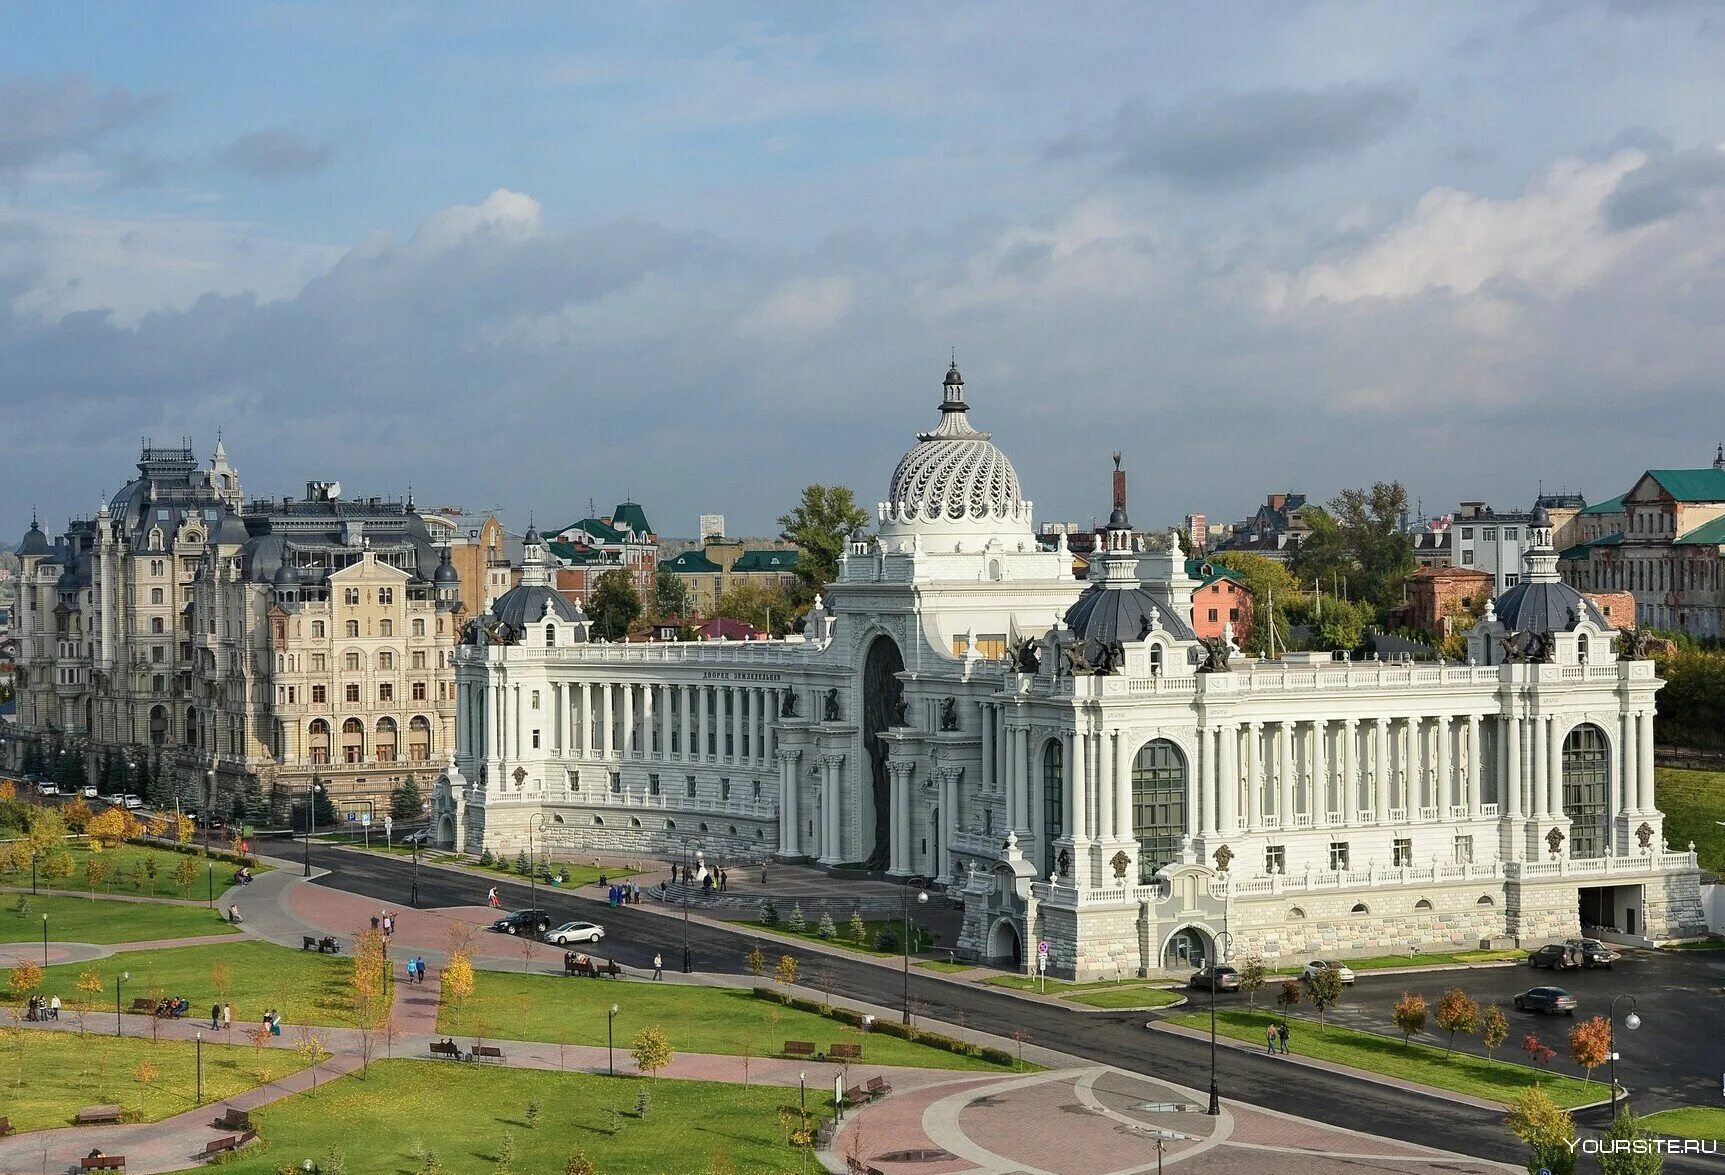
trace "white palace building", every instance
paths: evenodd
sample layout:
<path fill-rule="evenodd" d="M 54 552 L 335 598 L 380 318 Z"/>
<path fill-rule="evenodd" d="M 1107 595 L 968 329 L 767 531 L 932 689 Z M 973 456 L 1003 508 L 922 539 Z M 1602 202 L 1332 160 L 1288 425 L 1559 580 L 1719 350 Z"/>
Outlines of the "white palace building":
<path fill-rule="evenodd" d="M 1012 462 L 971 424 L 957 367 L 944 380 L 940 422 L 898 462 L 873 535 L 858 531 L 803 637 L 780 641 L 623 644 L 589 642 L 586 618 L 551 587 L 538 534 L 527 536 L 523 580 L 473 624 L 457 654 L 457 752 L 433 792 L 439 839 L 470 852 L 538 847 L 677 853 L 691 844 L 720 859 L 766 858 L 858 867 L 941 885 L 965 907 L 961 949 L 1028 969 L 1034 943 L 1047 942 L 1052 974 L 1082 979 L 1183 968 L 1197 958 L 1293 957 L 1552 941 L 1594 926 L 1625 940 L 1668 940 L 1705 934 L 1694 851 L 1670 852 L 1653 798 L 1654 665 L 1619 657 L 1617 636 L 1586 598 L 1559 580 L 1548 524 L 1536 517 L 1526 575 L 1477 625 L 1466 665 L 1341 661 L 1316 653 L 1259 662 L 1193 636 L 1185 565 L 1174 541 L 1135 541 L 1117 472 L 1114 511 L 1087 584 L 1073 580 L 1068 550 L 1041 548 Z"/>

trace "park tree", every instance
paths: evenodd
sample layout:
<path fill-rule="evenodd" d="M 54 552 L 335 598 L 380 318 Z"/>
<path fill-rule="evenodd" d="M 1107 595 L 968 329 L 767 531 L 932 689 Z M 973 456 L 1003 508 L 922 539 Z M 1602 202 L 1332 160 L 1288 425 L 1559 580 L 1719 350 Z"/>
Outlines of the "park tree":
<path fill-rule="evenodd" d="M 110 806 L 90 819 L 86 826 L 86 835 L 93 841 L 105 848 L 119 846 L 138 834 L 138 822 L 120 806 Z"/>
<path fill-rule="evenodd" d="M 1413 1035 L 1424 1031 L 1427 1023 L 1428 1003 L 1425 997 L 1419 994 L 1404 992 L 1392 1009 L 1392 1017 L 1395 1024 L 1404 1033 L 1404 1044 L 1408 1043 Z"/>
<path fill-rule="evenodd" d="M 316 826 L 332 829 L 340 822 L 340 816 L 329 794 L 327 783 L 314 773 L 311 787 L 312 805 Z"/>
<path fill-rule="evenodd" d="M 781 635 L 787 630 L 795 612 L 791 600 L 777 583 L 761 583 L 739 578 L 717 600 L 714 612 L 717 616 L 744 622 L 765 633 Z"/>
<path fill-rule="evenodd" d="M 1336 519 L 1320 505 L 1309 504 L 1300 511 L 1301 520 L 1308 532 L 1295 549 L 1290 565 L 1293 575 L 1302 585 L 1315 586 L 1319 591 L 1328 590 L 1335 595 L 1350 595 L 1349 588 L 1357 572 L 1354 555 Z"/>
<path fill-rule="evenodd" d="M 455 951 L 450 954 L 439 977 L 441 995 L 443 999 L 459 1006 L 472 996 L 475 989 L 475 976 L 470 957 L 465 951 Z"/>
<path fill-rule="evenodd" d="M 563 1175 L 598 1175 L 598 1170 L 594 1163 L 584 1151 L 578 1150 L 571 1154 L 564 1167 Z"/>
<path fill-rule="evenodd" d="M 1398 482 L 1378 482 L 1367 488 L 1344 490 L 1327 505 L 1357 566 L 1354 595 L 1372 604 L 1382 614 L 1399 605 L 1403 580 L 1416 568 L 1411 537 L 1399 528 L 1408 506 L 1407 490 Z"/>
<path fill-rule="evenodd" d="M 764 974 L 765 962 L 765 956 L 758 942 L 745 957 L 746 966 L 751 974 L 758 977 Z"/>
<path fill-rule="evenodd" d="M 1288 609 L 1298 594 L 1298 584 L 1283 564 L 1260 555 L 1235 552 L 1219 552 L 1210 559 L 1212 563 L 1229 568 L 1244 585 L 1253 598 L 1253 622 L 1244 649 L 1256 656 L 1269 651 L 1272 620 L 1275 628 L 1275 642 L 1278 650 L 1287 648 L 1288 637 Z"/>
<path fill-rule="evenodd" d="M 797 614 L 805 613 L 815 597 L 837 578 L 838 563 L 848 537 L 854 530 L 867 524 L 868 516 L 856 503 L 851 489 L 845 486 L 812 484 L 804 488 L 798 504 L 778 519 L 782 539 L 796 544 L 799 554 L 796 570 L 797 582 L 789 600 Z"/>
<path fill-rule="evenodd" d="M 829 912 L 823 910 L 817 929 L 817 936 L 824 940 L 832 940 L 836 935 L 836 926 Z"/>
<path fill-rule="evenodd" d="M 1314 972 L 1307 981 L 1307 995 L 1322 1019 L 1329 1008 L 1335 1005 L 1341 998 L 1343 987 L 1340 970 L 1332 967 L 1323 967 Z"/>
<path fill-rule="evenodd" d="M 595 634 L 603 639 L 615 641 L 624 638 L 644 609 L 632 577 L 626 569 L 617 568 L 600 573 L 586 605 L 586 612 L 594 627 Z"/>
<path fill-rule="evenodd" d="M 673 1054 L 669 1039 L 658 1025 L 651 1025 L 641 1030 L 632 1040 L 630 1050 L 638 1069 L 656 1078 L 657 1072 L 670 1064 Z"/>
<path fill-rule="evenodd" d="M 81 795 L 63 807 L 61 811 L 63 820 L 70 831 L 82 833 L 86 831 L 88 823 L 93 817 L 92 810 Z"/>
<path fill-rule="evenodd" d="M 71 853 L 64 848 L 57 846 L 41 856 L 38 866 L 39 875 L 45 880 L 54 881 L 69 878 L 76 872 L 76 864 Z"/>
<path fill-rule="evenodd" d="M 1480 1021 L 1480 1010 L 1477 1001 L 1458 988 L 1450 988 L 1441 995 L 1433 1016 L 1437 1025 L 1448 1033 L 1446 1052 L 1453 1052 L 1454 1041 L 1457 1033 L 1472 1033 L 1478 1029 Z"/>
<path fill-rule="evenodd" d="M 787 989 L 795 983 L 798 970 L 798 961 L 795 956 L 788 954 L 783 954 L 780 959 L 775 969 L 775 981 Z"/>
<path fill-rule="evenodd" d="M 15 784 L 9 779 L 0 779 L 0 803 L 9 803 L 15 801 L 17 793 Z"/>
<path fill-rule="evenodd" d="M 1524 1039 L 1521 1046 L 1522 1051 L 1527 1055 L 1530 1061 L 1542 1069 L 1547 1067 L 1556 1054 L 1554 1049 L 1544 1044 L 1537 1034 L 1529 1033 Z"/>
<path fill-rule="evenodd" d="M 1625 1107 L 1612 1121 L 1604 1137 L 1608 1145 L 1599 1156 L 1601 1175 L 1660 1175 L 1663 1171 L 1663 1155 L 1650 1147 L 1646 1153 L 1637 1153 L 1633 1146 L 1619 1149 L 1608 1146 L 1612 1143 L 1637 1143 L 1657 1137 L 1657 1132 L 1646 1126 L 1642 1120 Z"/>
<path fill-rule="evenodd" d="M 9 979 L 12 992 L 21 1002 L 30 994 L 38 990 L 42 984 L 44 972 L 42 967 L 34 962 L 26 959 L 18 962 L 10 968 Z"/>
<path fill-rule="evenodd" d="M 689 619 L 693 607 L 692 596 L 687 582 L 682 575 L 660 571 L 654 578 L 654 602 L 656 615 L 661 620 L 673 617 L 685 620 Z"/>
<path fill-rule="evenodd" d="M 182 892 L 182 897 L 189 899 L 190 890 L 196 879 L 196 875 L 198 871 L 196 864 L 191 857 L 182 856 L 176 865 L 174 874 L 176 882 Z"/>
<path fill-rule="evenodd" d="M 391 815 L 398 819 L 418 819 L 423 813 L 424 800 L 416 779 L 410 771 L 391 794 Z"/>
<path fill-rule="evenodd" d="M 859 912 L 853 912 L 849 924 L 849 933 L 850 941 L 857 945 L 865 945 L 868 938 L 867 927 Z"/>
<path fill-rule="evenodd" d="M 1528 1147 L 1527 1168 L 1529 1172 L 1548 1170 L 1553 1175 L 1574 1175 L 1576 1168 L 1576 1154 L 1572 1144 L 1576 1136 L 1573 1117 L 1561 1108 L 1541 1086 L 1535 1085 L 1518 1097 L 1512 1104 L 1507 1120 L 1510 1131 Z"/>
<path fill-rule="evenodd" d="M 1609 1059 L 1611 1036 L 1611 1026 L 1605 1017 L 1595 1016 L 1573 1026 L 1569 1034 L 1569 1046 L 1572 1059 L 1585 1071 L 1586 1079 L 1590 1082 L 1592 1071 Z"/>
<path fill-rule="evenodd" d="M 1247 994 L 1250 1007 L 1255 1007 L 1255 996 L 1267 983 L 1267 970 L 1261 958 L 1256 955 L 1245 960 L 1240 969 L 1240 988 Z"/>
<path fill-rule="evenodd" d="M 1365 603 L 1344 601 L 1333 596 L 1319 595 L 1312 599 L 1305 613 L 1305 621 L 1311 633 L 1309 643 L 1312 649 L 1330 651 L 1351 651 L 1361 648 L 1366 640 L 1368 628 L 1376 622 L 1376 615 L 1372 607 Z"/>
<path fill-rule="evenodd" d="M 85 880 L 91 899 L 94 900 L 96 891 L 106 884 L 112 873 L 112 864 L 96 852 L 93 847 L 92 853 L 85 865 Z"/>
<path fill-rule="evenodd" d="M 1290 1011 L 1300 1003 L 1304 997 L 1301 985 L 1297 979 L 1287 979 L 1282 981 L 1278 988 L 1276 999 L 1277 1005 L 1286 1011 Z"/>
<path fill-rule="evenodd" d="M 38 854 L 44 854 L 63 847 L 68 832 L 59 809 L 47 807 L 30 808 L 26 839 Z"/>
<path fill-rule="evenodd" d="M 1507 1039 L 1509 1032 L 1509 1021 L 1502 1008 L 1496 1005 L 1492 1005 L 1484 1009 L 1480 1019 L 1480 1027 L 1482 1043 L 1488 1055 L 1494 1057 L 1496 1051 Z"/>

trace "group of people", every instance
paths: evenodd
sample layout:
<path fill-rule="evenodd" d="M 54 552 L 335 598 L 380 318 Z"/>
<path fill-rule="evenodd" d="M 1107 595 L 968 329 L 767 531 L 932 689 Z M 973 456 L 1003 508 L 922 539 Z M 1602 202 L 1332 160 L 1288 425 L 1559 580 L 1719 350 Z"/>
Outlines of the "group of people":
<path fill-rule="evenodd" d="M 189 1000 L 182 997 L 163 997 L 158 1001 L 153 1014 L 158 1018 L 176 1019 L 188 1015 L 190 1010 Z"/>
<path fill-rule="evenodd" d="M 39 995 L 34 995 L 29 998 L 26 1013 L 26 1021 L 58 1020 L 61 1002 L 57 995 L 45 998 Z"/>
<path fill-rule="evenodd" d="M 715 892 L 724 892 L 728 887 L 728 872 L 723 869 L 709 869 L 704 867 L 698 871 L 688 866 L 681 866 L 673 861 L 670 867 L 670 883 L 677 884 L 680 879 L 683 884 L 693 884 L 698 877 L 704 894 Z"/>
<path fill-rule="evenodd" d="M 279 1037 L 281 1033 L 281 1017 L 278 1011 L 272 1009 L 266 1011 L 261 1022 L 268 1028 L 270 1035 Z"/>
<path fill-rule="evenodd" d="M 1289 1055 L 1289 1043 L 1290 1033 L 1286 1021 L 1272 1023 L 1267 1025 L 1265 1035 L 1267 1052 L 1272 1055 L 1279 1052 L 1284 1055 Z"/>
<path fill-rule="evenodd" d="M 419 984 L 424 983 L 426 976 L 426 965 L 423 957 L 417 956 L 407 961 L 406 966 L 409 983 Z"/>
<path fill-rule="evenodd" d="M 395 925 L 395 916 L 392 911 L 386 909 L 371 917 L 370 921 L 372 930 L 381 929 L 386 938 L 392 936 Z M 497 890 L 493 888 L 491 892 L 494 898 Z"/>
<path fill-rule="evenodd" d="M 233 924 L 238 924 L 243 922 L 243 918 L 236 904 L 230 904 L 228 911 L 228 920 Z"/>
<path fill-rule="evenodd" d="M 224 1029 L 231 1029 L 232 1023 L 232 1013 L 231 1004 L 225 1003 L 216 1003 L 212 1005 L 210 1017 L 210 1026 L 211 1030 Z"/>
<path fill-rule="evenodd" d="M 641 892 L 639 886 L 631 882 L 625 882 L 606 886 L 608 903 L 613 909 L 623 904 L 639 904 L 641 899 Z M 605 879 L 601 876 L 600 885 L 605 887 Z"/>
<path fill-rule="evenodd" d="M 253 875 L 250 868 L 242 865 L 236 871 L 234 877 L 234 884 L 241 885 L 246 885 L 251 883 L 253 879 Z"/>

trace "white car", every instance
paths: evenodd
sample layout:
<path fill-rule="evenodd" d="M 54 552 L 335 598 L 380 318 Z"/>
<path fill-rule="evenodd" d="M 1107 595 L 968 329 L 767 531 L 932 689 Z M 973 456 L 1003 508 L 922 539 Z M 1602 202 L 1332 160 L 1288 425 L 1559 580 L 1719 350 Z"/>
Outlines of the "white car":
<path fill-rule="evenodd" d="M 546 933 L 545 940 L 554 945 L 565 945 L 584 942 L 599 942 L 604 936 L 604 929 L 597 924 L 576 921 L 563 923 Z"/>
<path fill-rule="evenodd" d="M 62 793 L 58 785 L 51 782 L 44 781 L 38 784 L 37 789 L 39 794 L 43 796 L 56 796 Z"/>
<path fill-rule="evenodd" d="M 84 798 L 93 799 L 98 797 L 98 789 L 96 785 L 86 785 L 81 789 L 81 793 Z"/>
<path fill-rule="evenodd" d="M 144 801 L 137 795 L 128 793 L 119 797 L 119 804 L 128 810 L 135 810 L 144 808 Z"/>
<path fill-rule="evenodd" d="M 1342 984 L 1351 986 L 1355 981 L 1355 975 L 1353 971 L 1339 961 L 1327 960 L 1315 960 L 1308 963 L 1302 971 L 1302 978 L 1309 980 L 1315 977 L 1320 971 L 1333 970 L 1338 973 Z"/>

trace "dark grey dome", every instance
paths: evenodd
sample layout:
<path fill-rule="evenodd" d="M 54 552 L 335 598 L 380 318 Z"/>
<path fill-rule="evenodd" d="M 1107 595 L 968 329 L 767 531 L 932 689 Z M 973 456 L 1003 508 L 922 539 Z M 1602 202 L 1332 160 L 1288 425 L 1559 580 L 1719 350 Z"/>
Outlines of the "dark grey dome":
<path fill-rule="evenodd" d="M 64 592 L 76 591 L 80 585 L 78 575 L 72 562 L 68 561 L 64 566 L 56 584 L 57 591 Z"/>
<path fill-rule="evenodd" d="M 496 600 L 491 609 L 491 616 L 519 631 L 527 624 L 540 622 L 544 619 L 546 606 L 549 601 L 552 614 L 560 621 L 571 622 L 581 619 L 580 613 L 566 598 L 549 586 L 521 584 L 505 593 Z"/>
<path fill-rule="evenodd" d="M 944 384 L 948 386 L 960 385 L 964 382 L 955 361 L 949 366 L 949 370 L 945 377 Z"/>
<path fill-rule="evenodd" d="M 31 525 L 15 553 L 19 557 L 41 557 L 51 554 L 51 547 L 37 520 L 33 517 Z"/>
<path fill-rule="evenodd" d="M 1537 582 L 1521 583 L 1509 589 L 1496 599 L 1493 606 L 1498 621 L 1511 631 L 1530 633 L 1568 631 L 1583 618 L 1604 629 L 1612 627 L 1590 601 L 1577 590 L 1564 582 Z"/>
<path fill-rule="evenodd" d="M 449 550 L 445 548 L 439 565 L 435 570 L 433 578 L 434 584 L 439 587 L 458 587 L 460 582 L 458 573 L 451 563 Z"/>
<path fill-rule="evenodd" d="M 523 537 L 523 541 L 524 545 L 543 545 L 544 540 L 534 524 L 530 523 L 529 529 Z"/>
<path fill-rule="evenodd" d="M 1111 512 L 1108 522 L 1108 528 L 1112 530 L 1130 530 L 1130 525 L 1125 510 L 1118 507 Z"/>
<path fill-rule="evenodd" d="M 290 564 L 282 563 L 277 569 L 273 578 L 273 583 L 276 588 L 296 588 L 300 581 L 299 575 Z"/>
<path fill-rule="evenodd" d="M 1157 611 L 1157 620 L 1162 630 L 1178 640 L 1192 640 L 1195 636 L 1182 614 L 1166 600 L 1144 587 L 1127 588 L 1111 587 L 1096 584 L 1087 589 L 1063 616 L 1064 625 L 1084 644 L 1140 641 L 1146 633 L 1152 608 Z"/>
<path fill-rule="evenodd" d="M 221 519 L 211 540 L 212 545 L 244 546 L 250 539 L 250 535 L 242 519 L 233 510 L 229 509 L 224 511 Z"/>

